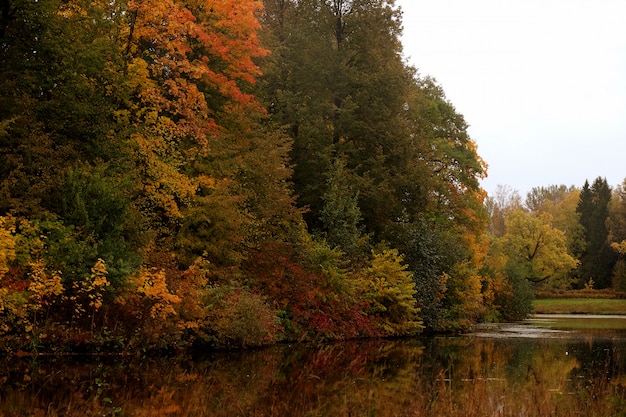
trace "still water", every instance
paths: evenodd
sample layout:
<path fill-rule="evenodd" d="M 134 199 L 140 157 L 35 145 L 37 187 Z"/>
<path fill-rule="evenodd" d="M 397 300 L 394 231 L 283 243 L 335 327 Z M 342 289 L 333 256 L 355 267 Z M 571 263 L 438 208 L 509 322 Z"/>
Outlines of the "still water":
<path fill-rule="evenodd" d="M 316 346 L 288 345 L 243 352 L 214 353 L 190 358 L 15 358 L 2 360 L 0 371 L 0 416 L 290 416 L 380 416 L 626 416 L 626 318 L 599 318 L 575 319 L 551 317 L 534 317 L 526 323 L 482 326 L 472 335 L 385 341 L 355 341 Z"/>

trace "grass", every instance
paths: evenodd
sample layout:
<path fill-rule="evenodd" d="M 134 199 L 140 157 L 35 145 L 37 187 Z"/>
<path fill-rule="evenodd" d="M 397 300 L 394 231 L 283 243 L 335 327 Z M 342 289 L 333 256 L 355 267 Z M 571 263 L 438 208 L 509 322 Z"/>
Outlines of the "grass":
<path fill-rule="evenodd" d="M 626 315 L 626 299 L 580 298 L 549 298 L 545 299 L 535 299 L 533 302 L 533 313 L 538 314 L 590 314 L 613 315 Z"/>

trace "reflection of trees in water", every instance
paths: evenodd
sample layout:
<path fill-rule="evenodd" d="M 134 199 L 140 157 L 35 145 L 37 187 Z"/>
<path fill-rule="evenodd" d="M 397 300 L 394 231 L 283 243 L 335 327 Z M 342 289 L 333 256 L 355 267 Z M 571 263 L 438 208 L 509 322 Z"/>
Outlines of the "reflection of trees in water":
<path fill-rule="evenodd" d="M 550 415 L 572 416 L 593 404 L 596 415 L 603 416 L 619 411 L 616 400 L 626 396 L 618 385 L 624 366 L 619 346 L 609 341 L 587 345 L 559 340 L 507 339 L 485 339 L 459 337 L 415 340 L 359 341 L 315 346 L 305 345 L 286 345 L 250 351 L 213 353 L 194 358 L 146 358 L 142 359 L 100 358 L 96 361 L 48 359 L 13 361 L 0 368 L 0 415 L 37 415 L 36 410 L 51 410 L 58 415 L 75 416 L 113 415 L 117 410 L 128 416 L 174 415 L 183 417 L 198 416 L 363 416 L 368 415 L 389 416 Z M 588 382 L 581 384 L 590 395 L 572 397 L 572 380 Z M 610 378 L 612 384 L 591 385 Z"/>
<path fill-rule="evenodd" d="M 184 416 L 265 416 L 344 415 L 348 412 L 364 415 L 383 410 L 390 413 L 401 411 L 413 398 L 414 380 L 423 345 L 418 341 L 360 341 L 317 346 L 289 345 L 243 352 L 222 352 L 193 359 L 148 359 L 98 358 L 98 362 L 56 360 L 31 362 L 25 361 L 0 371 L 0 416 L 6 407 L 22 409 L 17 415 L 31 415 L 35 409 L 53 409 L 63 415 L 111 415 L 117 406 L 129 416 L 177 415 Z"/>
<path fill-rule="evenodd" d="M 626 376 L 625 374 L 626 366 L 625 358 L 622 352 L 623 347 L 623 343 L 618 344 L 613 339 L 594 339 L 584 343 L 580 343 L 571 347 L 570 353 L 576 357 L 578 362 L 578 366 L 571 370 L 569 378 L 572 391 L 580 394 L 584 393 L 596 396 L 598 391 L 603 391 L 609 384 L 613 387 L 617 388 L 622 393 L 626 393 Z"/>

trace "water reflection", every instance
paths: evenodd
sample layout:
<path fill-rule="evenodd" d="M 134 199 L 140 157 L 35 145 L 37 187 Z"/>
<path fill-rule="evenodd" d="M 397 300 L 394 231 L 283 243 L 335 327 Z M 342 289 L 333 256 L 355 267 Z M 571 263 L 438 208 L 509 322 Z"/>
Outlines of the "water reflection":
<path fill-rule="evenodd" d="M 252 351 L 214 354 L 193 358 L 151 358 L 135 359 L 111 357 L 87 360 L 78 358 L 42 358 L 5 361 L 0 372 L 0 416 L 230 416 L 523 416 L 597 416 L 624 415 L 626 411 L 625 337 L 617 334 L 590 335 L 578 332 L 562 337 L 495 337 L 491 334 L 388 341 L 359 341 L 320 346 L 287 345 Z"/>

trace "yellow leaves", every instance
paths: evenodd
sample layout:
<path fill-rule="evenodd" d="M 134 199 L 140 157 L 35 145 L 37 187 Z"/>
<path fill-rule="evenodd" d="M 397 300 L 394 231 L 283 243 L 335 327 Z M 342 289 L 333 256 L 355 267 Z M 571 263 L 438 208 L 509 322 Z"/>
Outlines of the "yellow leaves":
<path fill-rule="evenodd" d="M 617 252 L 619 254 L 626 254 L 626 240 L 624 240 L 620 242 L 612 242 L 611 244 L 611 248 Z M 1 262 L 1 257 L 0 260 Z M 0 265 L 1 267 L 1 263 Z"/>
<path fill-rule="evenodd" d="M 81 317 L 86 311 L 87 305 L 94 312 L 102 307 L 103 297 L 106 287 L 111 286 L 107 278 L 108 274 L 104 260 L 99 258 L 91 270 L 91 274 L 83 281 L 73 283 L 74 294 L 69 299 L 75 303 L 74 312 L 74 317 Z"/>
<path fill-rule="evenodd" d="M 486 303 L 491 302 L 494 296 L 489 289 L 483 290 L 485 279 L 479 272 L 475 265 L 470 261 L 463 261 L 454 265 L 448 277 L 448 284 L 453 293 L 454 301 L 457 325 L 462 328 L 466 328 L 479 319 L 481 315 L 486 314 Z"/>
<path fill-rule="evenodd" d="M 27 317 L 29 305 L 25 294 L 21 292 L 10 293 L 7 288 L 0 288 L 0 334 L 4 333 L 17 328 L 21 331 L 29 332 L 32 328 L 32 325 Z"/>
<path fill-rule="evenodd" d="M 111 285 L 107 278 L 108 271 L 107 273 L 105 262 L 99 258 L 91 271 L 90 279 L 84 283 L 84 289 L 90 300 L 89 305 L 95 309 L 99 309 L 102 304 L 102 297 L 104 289 Z"/>
<path fill-rule="evenodd" d="M 180 297 L 171 293 L 167 287 L 166 274 L 163 270 L 150 269 L 142 268 L 134 281 L 137 286 L 137 292 L 141 294 L 149 300 L 152 304 L 150 311 L 150 317 L 154 319 L 164 319 L 169 315 L 176 315 L 173 305 L 181 302 Z"/>
<path fill-rule="evenodd" d="M 415 294 L 415 283 L 412 278 L 412 273 L 406 270 L 407 266 L 402 264 L 403 258 L 396 249 L 373 252 L 371 266 L 365 270 L 366 290 L 372 304 L 372 310 L 382 317 L 382 325 L 385 331 L 396 335 L 413 333 L 422 328 L 422 324 L 418 317 L 419 309 L 416 305 Z"/>
<path fill-rule="evenodd" d="M 40 258 L 34 262 L 29 263 L 28 287 L 23 290 L 16 290 L 12 288 L 0 288 L 0 334 L 11 330 L 28 333 L 33 332 L 36 328 L 38 312 L 64 295 L 64 289 L 59 272 L 49 272 Z"/>
<path fill-rule="evenodd" d="M 159 118 L 162 123 L 158 125 L 163 128 L 160 134 L 150 135 L 134 134 L 133 138 L 137 143 L 139 150 L 137 157 L 144 169 L 144 180 L 142 186 L 148 201 L 156 208 L 162 209 L 169 218 L 181 218 L 179 204 L 188 202 L 195 194 L 198 186 L 192 179 L 183 173 L 179 172 L 179 166 L 183 164 L 181 156 L 173 143 L 168 143 L 172 135 L 166 131 L 166 122 Z"/>
<path fill-rule="evenodd" d="M 31 271 L 29 275 L 30 283 L 27 290 L 31 293 L 30 298 L 37 308 L 41 307 L 44 300 L 51 298 L 53 296 L 58 296 L 62 294 L 64 290 L 62 285 L 60 273 L 56 272 L 50 273 L 46 271 L 44 264 L 42 260 L 37 260 L 36 262 L 30 265 Z"/>
<path fill-rule="evenodd" d="M 73 18 L 75 17 L 86 18 L 88 15 L 87 11 L 74 2 L 62 2 L 57 12 L 58 15 L 63 17 L 67 19 Z"/>
<path fill-rule="evenodd" d="M 558 272 L 566 272 L 576 267 L 578 262 L 567 252 L 566 240 L 563 232 L 551 226 L 553 217 L 547 213 L 527 214 L 520 210 L 516 210 L 507 218 L 506 225 L 507 232 L 505 236 L 512 253 L 520 257 L 520 261 L 529 263 L 531 274 L 527 279 L 541 279 L 552 276 Z"/>
<path fill-rule="evenodd" d="M 156 87 L 156 83 L 150 77 L 150 73 L 147 62 L 143 59 L 139 58 L 134 58 L 129 61 L 126 70 L 128 75 L 125 79 L 126 86 L 132 91 L 144 91 Z"/>
<path fill-rule="evenodd" d="M 0 216 L 0 277 L 8 271 L 8 263 L 15 258 L 15 240 L 13 235 L 14 229 L 12 218 Z"/>
<path fill-rule="evenodd" d="M 8 290 L 5 288 L 0 288 L 0 313 L 3 313 L 6 307 L 4 299 L 8 294 Z M 0 332 L 1 334 L 1 329 Z"/>

